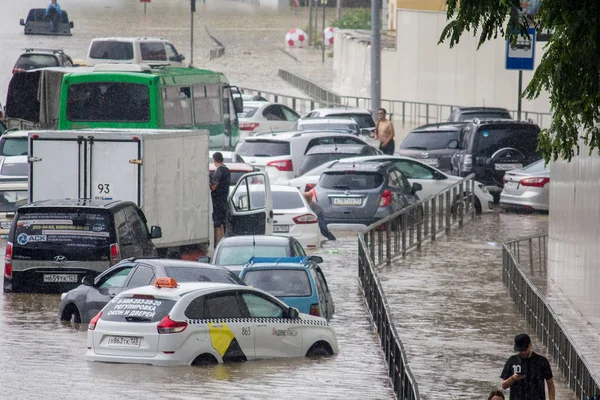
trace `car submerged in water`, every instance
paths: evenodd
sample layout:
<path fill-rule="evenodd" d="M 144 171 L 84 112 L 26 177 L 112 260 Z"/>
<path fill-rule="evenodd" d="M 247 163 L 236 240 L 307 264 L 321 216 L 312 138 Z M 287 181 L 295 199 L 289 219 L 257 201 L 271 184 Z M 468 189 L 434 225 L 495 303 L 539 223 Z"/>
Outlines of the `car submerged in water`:
<path fill-rule="evenodd" d="M 27 35 L 43 35 L 66 36 L 72 36 L 71 30 L 74 26 L 73 22 L 69 20 L 67 12 L 63 10 L 58 14 L 55 20 L 56 26 L 52 27 L 52 19 L 46 15 L 46 9 L 42 8 L 35 8 L 30 10 L 26 19 L 20 19 L 20 25 L 24 27 L 24 33 Z"/>

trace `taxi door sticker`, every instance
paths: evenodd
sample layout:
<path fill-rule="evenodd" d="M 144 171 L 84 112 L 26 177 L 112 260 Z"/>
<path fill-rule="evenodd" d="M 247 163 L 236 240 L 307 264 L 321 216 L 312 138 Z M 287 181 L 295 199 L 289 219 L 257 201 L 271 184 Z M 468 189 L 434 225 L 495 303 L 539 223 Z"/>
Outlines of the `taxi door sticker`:
<path fill-rule="evenodd" d="M 220 354 L 224 362 L 231 361 L 247 361 L 246 357 L 238 342 L 230 328 L 223 321 L 218 323 L 209 323 L 209 332 L 213 348 Z"/>

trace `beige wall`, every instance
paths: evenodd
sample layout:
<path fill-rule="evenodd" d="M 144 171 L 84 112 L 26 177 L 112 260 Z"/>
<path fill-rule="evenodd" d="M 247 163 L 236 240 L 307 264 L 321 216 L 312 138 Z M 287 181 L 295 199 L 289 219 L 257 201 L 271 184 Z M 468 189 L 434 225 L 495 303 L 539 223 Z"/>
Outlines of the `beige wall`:
<path fill-rule="evenodd" d="M 388 6 L 388 30 L 396 30 L 396 14 L 397 9 L 429 10 L 430 11 L 446 11 L 446 0 L 390 0 Z"/>

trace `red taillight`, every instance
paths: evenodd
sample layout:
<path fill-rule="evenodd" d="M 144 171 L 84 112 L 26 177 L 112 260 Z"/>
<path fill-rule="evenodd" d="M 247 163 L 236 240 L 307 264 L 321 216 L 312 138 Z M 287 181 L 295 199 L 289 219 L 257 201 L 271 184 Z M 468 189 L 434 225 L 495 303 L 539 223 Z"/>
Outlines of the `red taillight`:
<path fill-rule="evenodd" d="M 317 184 L 311 183 L 307 183 L 305 186 L 305 187 L 304 191 L 307 192 L 311 191 L 316 185 Z M 313 195 L 314 197 L 314 194 Z"/>
<path fill-rule="evenodd" d="M 321 316 L 321 310 L 319 304 L 312 304 L 310 307 L 310 309 L 309 314 L 315 316 Z"/>
<path fill-rule="evenodd" d="M 293 218 L 294 223 L 297 224 L 309 224 L 318 223 L 318 218 L 313 214 L 308 213 Z"/>
<path fill-rule="evenodd" d="M 118 243 L 114 243 L 110 245 L 110 258 L 111 264 L 115 264 L 119 262 L 121 259 L 120 249 Z"/>
<path fill-rule="evenodd" d="M 543 178 L 539 177 L 541 178 L 529 178 L 523 179 L 520 181 L 520 185 L 525 186 L 534 187 L 538 187 L 542 188 L 546 184 L 550 182 L 550 178 L 545 177 Z"/>
<path fill-rule="evenodd" d="M 268 163 L 267 162 L 267 166 L 272 166 L 279 170 L 280 171 L 293 171 L 293 165 L 292 160 L 280 160 L 278 161 L 272 161 Z"/>
<path fill-rule="evenodd" d="M 385 207 L 391 204 L 392 198 L 392 192 L 389 190 L 384 190 L 381 196 L 380 202 L 379 203 L 379 207 Z"/>
<path fill-rule="evenodd" d="M 26 72 L 26 70 L 21 68 L 15 68 L 17 67 L 13 68 L 12 73 L 14 74 L 24 72 Z"/>
<path fill-rule="evenodd" d="M 505 176 L 504 175 L 502 181 L 503 179 L 503 184 L 506 184 L 507 180 L 507 177 Z"/>
<path fill-rule="evenodd" d="M 259 125 L 259 123 L 241 123 L 240 122 L 239 127 L 240 130 L 249 131 L 255 130 Z"/>
<path fill-rule="evenodd" d="M 4 275 L 7 279 L 12 277 L 12 262 L 13 250 L 13 246 L 12 242 L 8 242 L 6 246 L 5 257 L 5 262 Z"/>
<path fill-rule="evenodd" d="M 187 322 L 177 321 L 172 321 L 167 314 L 158 324 L 157 329 L 159 334 L 163 334 L 178 333 L 184 331 L 188 325 Z"/>
<path fill-rule="evenodd" d="M 101 310 L 90 322 L 88 325 L 88 330 L 94 330 L 98 321 L 100 318 L 102 314 Z"/>

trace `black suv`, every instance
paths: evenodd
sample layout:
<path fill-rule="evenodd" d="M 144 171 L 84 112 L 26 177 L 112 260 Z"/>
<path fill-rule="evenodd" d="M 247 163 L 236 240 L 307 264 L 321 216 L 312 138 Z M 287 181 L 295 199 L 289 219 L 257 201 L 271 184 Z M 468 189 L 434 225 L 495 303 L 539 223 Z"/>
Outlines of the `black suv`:
<path fill-rule="evenodd" d="M 475 119 L 484 120 L 511 119 L 512 121 L 512 115 L 507 109 L 495 107 L 455 107 L 449 117 L 448 122 L 464 122 L 471 121 Z"/>
<path fill-rule="evenodd" d="M 52 67 L 70 67 L 74 66 L 72 58 L 59 49 L 43 49 L 27 48 L 24 53 L 20 55 L 15 64 L 12 71 L 13 74 L 33 69 Z"/>
<path fill-rule="evenodd" d="M 98 200 L 66 200 L 37 201 L 21 207 L 16 212 L 8 238 L 6 249 L 4 276 L 4 292 L 38 292 L 59 293 L 76 287 L 84 276 L 95 276 L 125 258 L 134 257 L 154 257 L 158 254 L 151 240 L 162 236 L 160 227 L 153 227 L 149 233 L 144 214 L 134 203 L 126 201 Z"/>
<path fill-rule="evenodd" d="M 475 179 L 487 186 L 496 202 L 502 189 L 504 173 L 509 170 L 520 168 L 540 159 L 542 154 L 537 150 L 538 137 L 540 130 L 539 126 L 530 122 L 509 120 L 496 120 L 486 121 L 474 120 L 463 129 L 463 138 L 459 149 L 452 158 L 452 173 L 463 177 L 475 172 Z"/>

